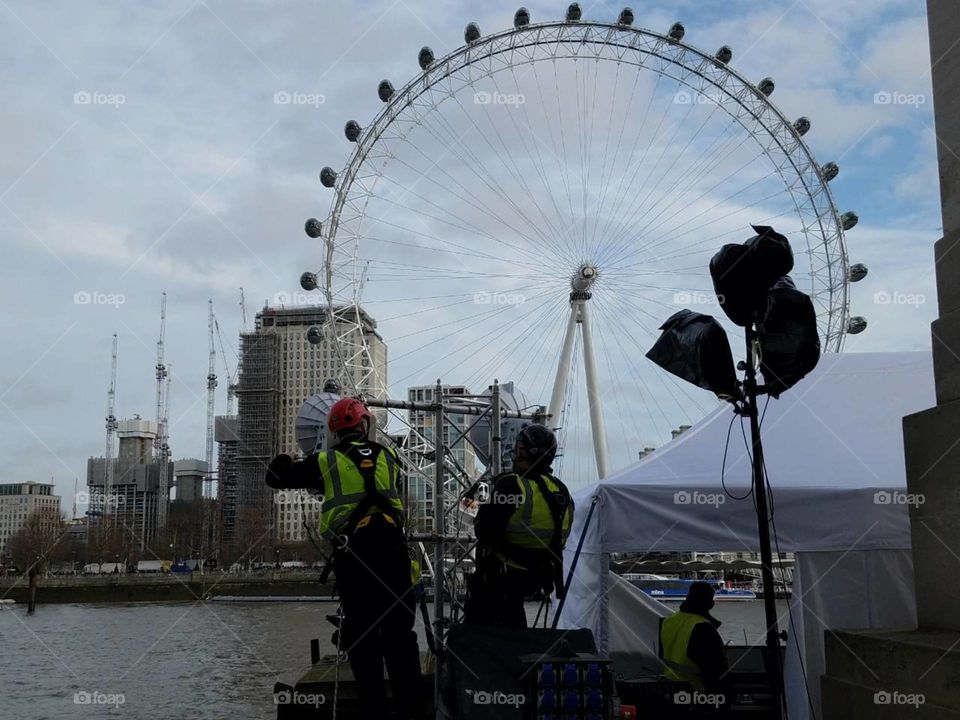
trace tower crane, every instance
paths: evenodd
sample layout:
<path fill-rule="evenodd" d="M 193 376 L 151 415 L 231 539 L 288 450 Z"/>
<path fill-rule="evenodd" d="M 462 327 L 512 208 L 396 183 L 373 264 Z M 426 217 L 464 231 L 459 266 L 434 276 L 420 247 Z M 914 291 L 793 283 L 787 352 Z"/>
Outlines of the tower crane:
<path fill-rule="evenodd" d="M 164 420 L 165 393 L 169 370 L 164 361 L 165 324 L 166 320 L 166 292 L 163 292 L 161 302 L 161 317 L 160 332 L 157 344 L 156 379 L 156 413 L 157 433 L 154 443 L 154 460 L 162 460 L 166 433 L 166 428 Z"/>
<path fill-rule="evenodd" d="M 111 501 L 114 476 L 114 465 L 113 460 L 116 431 L 118 427 L 118 423 L 115 413 L 115 403 L 118 345 L 118 338 L 116 332 L 112 338 L 112 353 L 110 383 L 107 398 L 105 461 L 104 500 L 106 504 L 101 503 L 101 511 L 105 513 Z"/>
<path fill-rule="evenodd" d="M 212 298 L 208 303 L 208 342 L 209 356 L 207 382 L 207 413 L 205 458 L 207 465 L 207 479 L 203 495 L 207 497 L 213 497 L 214 467 L 213 463 L 214 449 L 215 394 L 218 383 L 216 372 L 216 348 L 214 335 L 215 321 Z"/>
<path fill-rule="evenodd" d="M 218 336 L 220 352 L 222 361 L 228 382 L 227 391 L 227 408 L 226 413 L 229 417 L 235 414 L 235 401 L 237 378 L 239 367 L 239 355 L 232 371 L 225 350 L 225 345 L 221 329 L 217 319 L 214 315 L 214 325 Z"/>

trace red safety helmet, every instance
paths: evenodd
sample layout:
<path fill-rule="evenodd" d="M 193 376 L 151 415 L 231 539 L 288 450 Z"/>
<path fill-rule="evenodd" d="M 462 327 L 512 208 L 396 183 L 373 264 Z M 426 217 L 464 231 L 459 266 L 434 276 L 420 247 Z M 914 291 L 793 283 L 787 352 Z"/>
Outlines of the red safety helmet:
<path fill-rule="evenodd" d="M 354 398 L 342 398 L 331 407 L 328 417 L 328 425 L 330 430 L 336 434 L 347 430 L 358 428 L 364 419 L 370 420 L 371 415 L 367 407 L 361 400 Z"/>

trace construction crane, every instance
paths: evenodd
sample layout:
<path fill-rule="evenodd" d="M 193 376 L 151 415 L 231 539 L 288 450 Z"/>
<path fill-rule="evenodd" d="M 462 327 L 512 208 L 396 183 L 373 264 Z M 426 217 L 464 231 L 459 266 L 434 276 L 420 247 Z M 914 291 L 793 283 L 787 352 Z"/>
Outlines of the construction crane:
<path fill-rule="evenodd" d="M 237 361 L 232 371 L 225 350 L 225 345 L 222 332 L 216 317 L 214 315 L 214 324 L 218 338 L 221 357 L 228 382 L 227 389 L 227 406 L 226 413 L 229 417 L 235 414 L 235 401 L 237 382 L 237 378 L 239 367 L 239 356 L 236 352 Z"/>
<path fill-rule="evenodd" d="M 157 342 L 156 381 L 156 413 L 157 433 L 154 443 L 154 460 L 162 460 L 165 441 L 166 429 L 164 422 L 165 389 L 169 370 L 164 361 L 165 324 L 166 320 L 166 304 L 167 296 L 163 291 L 161 303 L 161 321 L 159 338 Z"/>
<path fill-rule="evenodd" d="M 242 316 L 242 332 L 248 332 L 248 325 L 245 301 L 244 292 L 243 287 L 240 287 L 239 290 L 240 297 L 239 302 L 240 307 Z"/>
<path fill-rule="evenodd" d="M 118 423 L 115 413 L 115 404 L 118 346 L 118 339 L 117 334 L 113 334 L 112 343 L 112 353 L 110 383 L 107 398 L 105 458 L 104 498 L 101 499 L 101 511 L 105 512 L 111 501 L 114 476 L 114 465 L 113 461 L 115 438 Z M 74 516 L 76 516 L 76 509 L 74 504 Z"/>
<path fill-rule="evenodd" d="M 215 397 L 218 380 L 216 373 L 216 349 L 214 333 L 215 327 L 215 319 L 212 298 L 208 303 L 208 325 L 209 357 L 207 381 L 207 410 L 206 445 L 207 481 L 203 492 L 204 497 L 213 497 L 214 467 L 213 463 L 214 447 Z"/>

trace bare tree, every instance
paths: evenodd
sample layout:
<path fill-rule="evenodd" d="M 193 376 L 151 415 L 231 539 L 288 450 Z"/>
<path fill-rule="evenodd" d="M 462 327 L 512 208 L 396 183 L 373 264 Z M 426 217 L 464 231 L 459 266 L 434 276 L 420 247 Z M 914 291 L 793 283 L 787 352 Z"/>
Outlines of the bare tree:
<path fill-rule="evenodd" d="M 67 544 L 63 540 L 65 533 L 65 522 L 60 513 L 52 508 L 41 508 L 32 513 L 21 528 L 10 539 L 10 553 L 14 561 L 15 566 L 23 570 L 35 565 L 39 571 L 43 571 L 53 562 L 61 561 L 68 551 Z"/>

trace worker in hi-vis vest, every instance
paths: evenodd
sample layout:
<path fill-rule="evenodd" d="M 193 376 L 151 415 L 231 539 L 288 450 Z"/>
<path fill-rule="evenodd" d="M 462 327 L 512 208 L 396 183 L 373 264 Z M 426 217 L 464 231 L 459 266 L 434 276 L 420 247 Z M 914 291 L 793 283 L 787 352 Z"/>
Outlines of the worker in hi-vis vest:
<path fill-rule="evenodd" d="M 562 554 L 572 523 L 574 507 L 567 487 L 552 474 L 552 464 L 557 452 L 557 443 L 553 432 L 541 425 L 531 424 L 521 430 L 516 441 L 512 471 L 494 478 L 489 499 L 479 507 L 474 526 L 478 544 L 475 571 L 468 581 L 468 598 L 465 610 L 465 622 L 469 624 L 525 628 L 527 623 L 523 601 L 533 594 L 555 592 L 560 598 L 564 591 Z"/>
<path fill-rule="evenodd" d="M 665 676 L 671 680 L 687 682 L 697 691 L 723 694 L 724 684 L 723 679 L 728 667 L 723 642 L 717 629 L 721 623 L 709 613 L 714 605 L 714 589 L 709 583 L 697 581 L 691 584 L 686 597 L 677 612 L 662 621 L 660 637 Z M 724 697 L 718 704 L 718 710 L 729 703 Z"/>
<path fill-rule="evenodd" d="M 399 464 L 395 451 L 367 438 L 372 418 L 366 405 L 358 399 L 342 398 L 331 407 L 327 423 L 336 440 L 333 447 L 294 463 L 288 455 L 278 455 L 269 466 L 266 482 L 270 487 L 282 489 L 303 488 L 318 490 L 323 494 L 319 531 L 334 547 L 333 566 L 342 606 L 341 648 L 346 650 L 356 684 L 361 718 L 388 717 L 383 677 L 385 662 L 399 718 L 420 718 L 423 714 L 423 683 L 415 624 L 415 600 L 404 527 L 403 505 L 397 489 Z"/>

